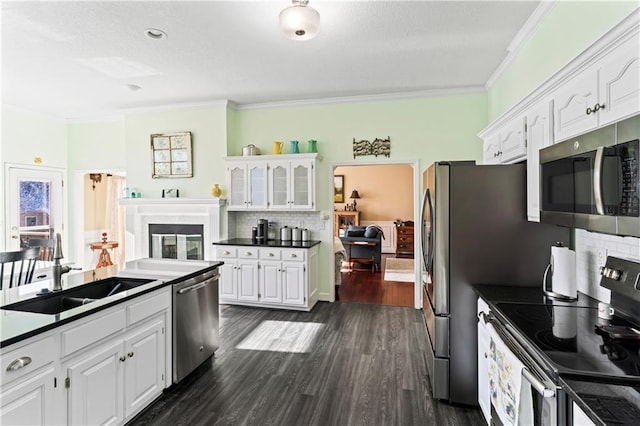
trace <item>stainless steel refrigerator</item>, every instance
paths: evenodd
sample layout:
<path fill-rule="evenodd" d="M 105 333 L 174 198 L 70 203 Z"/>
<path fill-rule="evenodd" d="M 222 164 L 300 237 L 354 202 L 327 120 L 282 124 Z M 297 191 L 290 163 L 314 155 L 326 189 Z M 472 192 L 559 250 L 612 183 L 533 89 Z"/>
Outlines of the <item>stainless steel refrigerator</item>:
<path fill-rule="evenodd" d="M 472 162 L 438 162 L 429 167 L 423 174 L 424 199 L 422 208 L 421 241 L 425 272 L 423 287 L 423 309 L 429 342 L 427 362 L 434 397 L 454 403 L 477 405 L 477 336 L 476 297 L 471 285 L 484 284 L 511 286 L 541 286 L 542 277 L 549 260 L 551 246 L 560 240 L 569 246 L 570 229 L 526 221 L 526 168 L 524 164 L 508 165 L 476 165 Z"/>

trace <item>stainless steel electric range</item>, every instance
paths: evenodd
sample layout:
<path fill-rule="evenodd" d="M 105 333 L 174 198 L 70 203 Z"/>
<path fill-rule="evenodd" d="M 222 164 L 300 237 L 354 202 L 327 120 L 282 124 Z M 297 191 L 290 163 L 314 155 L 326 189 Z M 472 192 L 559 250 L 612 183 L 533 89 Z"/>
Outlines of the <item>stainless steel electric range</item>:
<path fill-rule="evenodd" d="M 601 271 L 600 285 L 611 290 L 611 306 L 613 314 L 609 315 L 608 309 L 599 313 L 597 301 L 563 302 L 550 299 L 529 299 L 525 297 L 516 301 L 493 301 L 491 309 L 479 310 L 479 331 L 482 325 L 491 324 L 509 349 L 525 366 L 522 376 L 529 378 L 526 385 L 532 385 L 536 424 L 573 424 L 572 401 L 578 401 L 581 407 L 596 424 L 636 424 L 640 416 L 640 263 L 610 256 Z M 493 411 L 492 424 L 502 424 Z"/>

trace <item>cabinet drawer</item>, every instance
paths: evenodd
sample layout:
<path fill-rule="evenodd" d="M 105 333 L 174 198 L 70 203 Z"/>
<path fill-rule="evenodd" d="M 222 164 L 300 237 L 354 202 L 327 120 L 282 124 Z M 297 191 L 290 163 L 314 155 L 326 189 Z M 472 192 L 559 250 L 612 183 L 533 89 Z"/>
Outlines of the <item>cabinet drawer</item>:
<path fill-rule="evenodd" d="M 62 332 L 61 337 L 62 358 L 76 351 L 99 341 L 125 328 L 125 309 L 121 309 L 105 314 L 97 314 L 103 316 L 91 320 Z"/>
<path fill-rule="evenodd" d="M 171 299 L 171 295 L 168 290 L 163 290 L 161 293 L 154 296 L 146 297 L 141 301 L 133 303 L 127 307 L 127 326 L 134 324 L 157 313 L 165 310 L 170 307 Z"/>
<path fill-rule="evenodd" d="M 57 358 L 57 353 L 54 349 L 54 338 L 49 336 L 21 346 L 2 354 L 0 364 L 0 383 L 5 384 L 38 369 L 39 368 L 52 362 Z"/>
<path fill-rule="evenodd" d="M 217 259 L 226 258 L 236 258 L 237 256 L 237 248 L 235 247 L 223 246 L 225 247 L 219 247 L 216 249 Z"/>
<path fill-rule="evenodd" d="M 398 235 L 397 239 L 398 243 L 413 243 L 414 240 L 414 236 L 412 235 Z"/>
<path fill-rule="evenodd" d="M 285 261 L 305 261 L 306 255 L 305 257 L 306 250 L 302 249 L 298 250 L 285 249 L 287 250 L 282 250 L 282 260 Z"/>
<path fill-rule="evenodd" d="M 259 258 L 263 260 L 279 260 L 281 259 L 282 253 L 280 249 L 266 248 L 264 249 L 260 249 L 259 252 Z"/>
<path fill-rule="evenodd" d="M 237 250 L 237 257 L 241 259 L 257 259 L 259 250 L 257 248 L 249 247 L 238 247 Z"/>
<path fill-rule="evenodd" d="M 397 230 L 398 234 L 401 235 L 405 236 L 409 235 L 413 236 L 414 232 L 414 228 L 412 226 L 411 228 L 405 227 L 399 227 Z"/>
<path fill-rule="evenodd" d="M 403 251 L 401 252 L 406 252 L 408 251 L 413 252 L 414 248 L 414 247 L 413 243 L 409 244 L 403 243 L 401 243 L 397 245 L 397 250 L 398 252 Z"/>

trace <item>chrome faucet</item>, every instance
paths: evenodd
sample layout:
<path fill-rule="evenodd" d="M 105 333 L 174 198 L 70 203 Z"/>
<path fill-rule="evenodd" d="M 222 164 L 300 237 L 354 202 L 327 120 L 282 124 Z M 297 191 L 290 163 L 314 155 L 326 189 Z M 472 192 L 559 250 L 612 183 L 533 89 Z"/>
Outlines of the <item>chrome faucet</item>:
<path fill-rule="evenodd" d="M 52 291 L 61 291 L 62 289 L 61 280 L 62 282 L 62 275 L 69 272 L 72 268 L 69 266 L 61 266 L 60 261 L 64 256 L 62 252 L 62 247 L 61 234 L 57 232 L 55 240 L 55 245 L 53 259 L 54 259 L 53 272 L 53 279 L 54 285 Z"/>

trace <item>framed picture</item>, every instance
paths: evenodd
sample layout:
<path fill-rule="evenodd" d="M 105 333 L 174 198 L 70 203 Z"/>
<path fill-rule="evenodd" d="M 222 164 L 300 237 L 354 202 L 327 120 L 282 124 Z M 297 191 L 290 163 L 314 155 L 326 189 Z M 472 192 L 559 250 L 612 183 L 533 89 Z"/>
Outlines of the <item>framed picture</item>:
<path fill-rule="evenodd" d="M 334 203 L 344 203 L 345 198 L 344 197 L 344 175 L 334 175 Z"/>
<path fill-rule="evenodd" d="M 152 178 L 170 177 L 172 178 L 181 177 L 193 177 L 192 171 L 191 136 L 190 132 L 176 132 L 178 133 L 151 134 Z"/>

